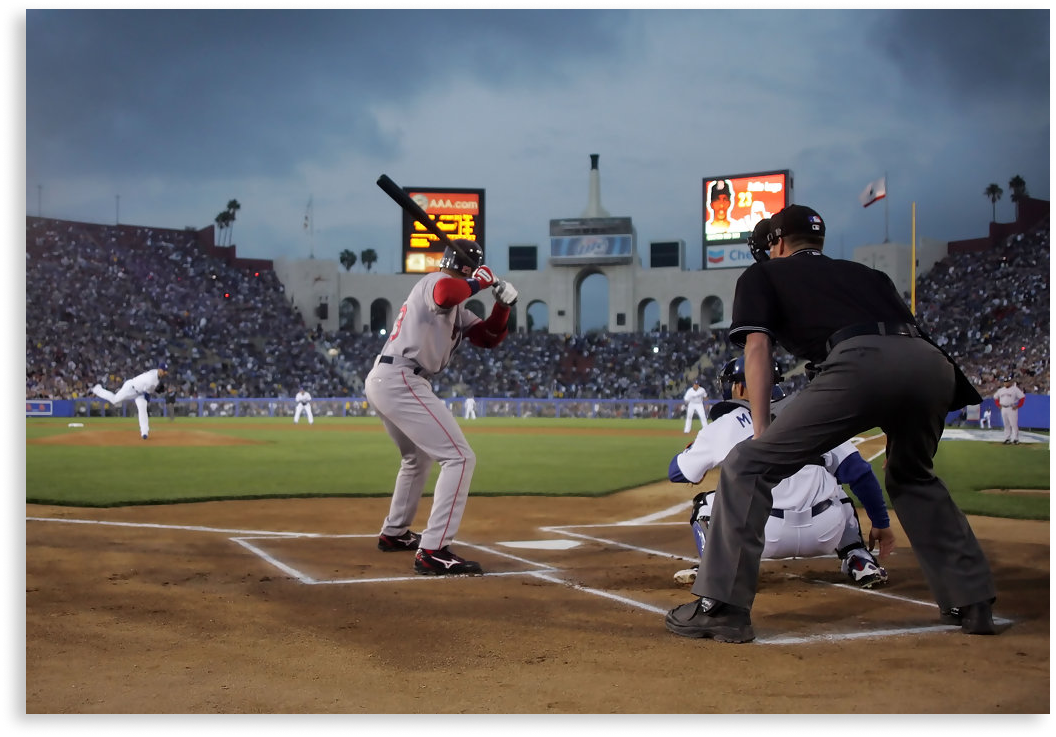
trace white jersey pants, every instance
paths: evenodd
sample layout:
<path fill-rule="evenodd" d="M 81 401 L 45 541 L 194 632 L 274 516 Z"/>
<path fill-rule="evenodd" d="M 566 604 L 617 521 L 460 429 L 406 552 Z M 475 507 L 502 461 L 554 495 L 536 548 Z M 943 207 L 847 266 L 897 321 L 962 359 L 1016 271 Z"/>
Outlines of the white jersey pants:
<path fill-rule="evenodd" d="M 1004 440 L 1011 440 L 1018 441 L 1019 437 L 1018 416 L 1018 408 L 1012 407 L 1001 407 L 1002 422 L 1004 426 Z"/>
<path fill-rule="evenodd" d="M 93 393 L 111 404 L 116 406 L 132 398 L 136 406 L 141 435 L 149 435 L 149 425 L 148 402 L 145 396 L 137 391 L 132 385 L 132 381 L 126 381 L 117 393 L 111 392 L 100 386 L 93 387 Z"/>
<path fill-rule="evenodd" d="M 425 482 L 435 460 L 441 465 L 434 489 L 431 513 L 422 533 L 421 548 L 438 549 L 451 543 L 457 534 L 467 501 L 476 458 L 456 420 L 443 401 L 436 397 L 427 378 L 415 375 L 410 368 L 378 363 L 366 377 L 364 393 L 398 448 L 401 458 L 389 511 L 379 532 L 389 535 L 400 535 L 412 525 L 423 493 Z"/>
<path fill-rule="evenodd" d="M 698 417 L 702 425 L 708 425 L 703 403 L 697 402 L 692 402 L 687 405 L 684 433 L 690 433 L 692 426 L 692 421 L 695 414 Z"/>
<path fill-rule="evenodd" d="M 302 412 L 306 415 L 309 425 L 313 424 L 314 420 L 311 407 L 309 403 L 297 403 L 293 423 L 298 424 Z"/>

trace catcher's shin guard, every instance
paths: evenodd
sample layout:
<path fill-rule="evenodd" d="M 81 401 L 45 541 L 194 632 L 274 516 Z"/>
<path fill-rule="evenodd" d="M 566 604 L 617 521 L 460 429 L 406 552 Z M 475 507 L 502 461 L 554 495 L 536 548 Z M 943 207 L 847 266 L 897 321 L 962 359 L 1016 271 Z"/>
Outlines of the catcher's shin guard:
<path fill-rule="evenodd" d="M 696 495 L 693 500 L 693 506 L 690 518 L 691 527 L 693 531 L 695 543 L 698 551 L 698 555 L 702 556 L 708 527 L 710 520 L 710 507 L 711 495 L 715 492 L 701 492 Z"/>

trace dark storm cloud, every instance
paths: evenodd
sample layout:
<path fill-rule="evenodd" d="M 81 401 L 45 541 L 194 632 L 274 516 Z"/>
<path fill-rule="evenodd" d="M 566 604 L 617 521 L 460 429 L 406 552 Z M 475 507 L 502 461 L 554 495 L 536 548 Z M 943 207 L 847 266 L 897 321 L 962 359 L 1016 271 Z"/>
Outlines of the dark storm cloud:
<path fill-rule="evenodd" d="M 61 164 L 68 174 L 109 172 L 157 174 L 173 179 L 199 176 L 203 170 L 237 171 L 246 176 L 283 175 L 296 164 L 331 156 L 334 150 L 353 149 L 384 158 L 397 154 L 401 143 L 396 133 L 380 130 L 370 105 L 413 96 L 431 87 L 475 78 L 490 86 L 516 82 L 531 87 L 558 84 L 571 58 L 597 63 L 618 49 L 624 15 L 562 12 L 560 23 L 537 11 L 510 12 L 330 11 L 27 11 L 27 119 L 35 124 L 27 146 L 27 159 L 43 169 Z M 394 15 L 402 31 L 392 33 Z"/>
<path fill-rule="evenodd" d="M 900 71 L 906 85 L 944 92 L 948 101 L 970 104 L 993 105 L 995 101 L 1032 94 L 1037 96 L 1038 105 L 1048 110 L 1050 27 L 1048 10 L 899 10 L 879 15 L 875 31 L 878 44 Z"/>

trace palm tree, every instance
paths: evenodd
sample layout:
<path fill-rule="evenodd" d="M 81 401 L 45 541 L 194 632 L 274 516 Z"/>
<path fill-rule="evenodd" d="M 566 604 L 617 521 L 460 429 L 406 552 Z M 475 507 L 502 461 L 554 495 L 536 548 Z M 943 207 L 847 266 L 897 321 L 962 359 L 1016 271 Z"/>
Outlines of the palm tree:
<path fill-rule="evenodd" d="M 361 260 L 363 264 L 369 272 L 374 263 L 376 263 L 378 259 L 378 255 L 374 249 L 369 248 L 362 251 L 361 256 Z"/>
<path fill-rule="evenodd" d="M 342 250 L 339 255 L 339 260 L 342 266 L 346 267 L 346 271 L 350 271 L 357 261 L 357 257 L 355 253 L 348 249 Z"/>
<path fill-rule="evenodd" d="M 219 236 L 216 240 L 218 245 L 224 245 L 224 240 L 225 232 L 230 226 L 232 218 L 231 214 L 226 210 L 219 213 L 214 220 L 215 223 L 219 232 Z"/>
<path fill-rule="evenodd" d="M 989 197 L 992 203 L 993 211 L 992 221 L 996 223 L 996 202 L 1003 196 L 1004 191 L 997 183 L 991 183 L 984 192 L 985 195 Z"/>
<path fill-rule="evenodd" d="M 1030 196 L 1026 187 L 1025 180 L 1018 174 L 1010 179 L 1009 184 L 1011 192 L 1010 198 L 1016 206 L 1016 218 L 1018 221 L 1019 215 L 1019 208 L 1020 202 Z"/>
<path fill-rule="evenodd" d="M 227 203 L 226 211 L 230 216 L 228 223 L 228 245 L 231 245 L 231 234 L 233 230 L 233 224 L 236 218 L 236 213 L 241 207 L 240 203 L 237 200 L 233 199 Z"/>

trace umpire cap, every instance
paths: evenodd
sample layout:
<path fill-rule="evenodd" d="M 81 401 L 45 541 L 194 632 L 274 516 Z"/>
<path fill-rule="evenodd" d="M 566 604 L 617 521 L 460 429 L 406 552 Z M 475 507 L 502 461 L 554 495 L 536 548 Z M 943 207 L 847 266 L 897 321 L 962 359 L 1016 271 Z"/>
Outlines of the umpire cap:
<path fill-rule="evenodd" d="M 768 242 L 772 244 L 780 238 L 794 236 L 801 236 L 808 239 L 815 239 L 823 241 L 825 234 L 825 224 L 819 214 L 811 208 L 803 205 L 789 205 L 770 219 L 770 226 L 771 230 Z"/>

